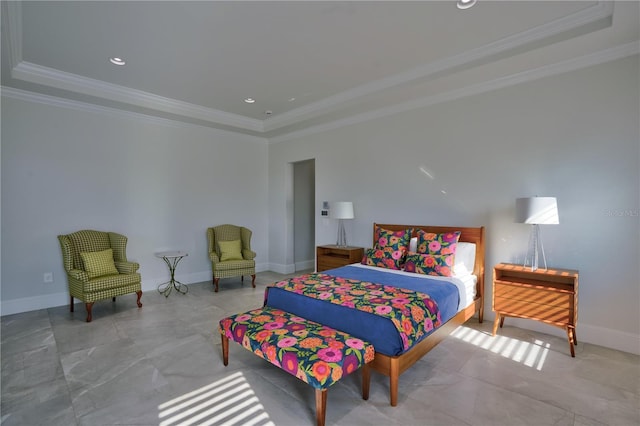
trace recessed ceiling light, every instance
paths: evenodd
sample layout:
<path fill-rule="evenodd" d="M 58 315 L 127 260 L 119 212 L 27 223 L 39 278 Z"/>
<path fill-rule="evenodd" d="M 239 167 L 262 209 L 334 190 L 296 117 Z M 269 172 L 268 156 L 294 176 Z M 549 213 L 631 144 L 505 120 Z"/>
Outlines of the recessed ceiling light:
<path fill-rule="evenodd" d="M 290 102 L 292 102 L 296 100 L 296 98 L 294 97 L 292 97 L 287 100 Z"/>
<path fill-rule="evenodd" d="M 477 0 L 458 0 L 457 3 L 457 8 L 463 10 L 469 9 L 470 8 L 474 6 L 477 2 Z"/>
<path fill-rule="evenodd" d="M 251 98 L 245 98 L 244 101 L 245 102 L 250 104 L 255 103 L 255 99 Z"/>
<path fill-rule="evenodd" d="M 113 57 L 108 60 L 113 64 L 118 65 L 120 66 L 125 65 L 125 61 L 121 58 L 117 57 Z"/>

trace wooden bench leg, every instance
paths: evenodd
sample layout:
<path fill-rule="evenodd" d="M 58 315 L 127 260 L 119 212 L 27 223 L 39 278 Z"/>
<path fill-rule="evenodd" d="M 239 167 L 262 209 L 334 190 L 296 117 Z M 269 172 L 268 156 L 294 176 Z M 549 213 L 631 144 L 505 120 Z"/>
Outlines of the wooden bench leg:
<path fill-rule="evenodd" d="M 223 363 L 226 367 L 228 364 L 229 344 L 229 339 L 223 334 L 221 334 L 222 342 L 223 359 Z"/>
<path fill-rule="evenodd" d="M 362 368 L 362 394 L 363 400 L 368 400 L 369 398 L 370 380 L 370 369 L 369 364 L 365 364 Z"/>
<path fill-rule="evenodd" d="M 316 389 L 315 392 L 316 410 L 316 414 L 317 426 L 324 426 L 325 422 L 326 409 L 327 397 L 327 389 Z"/>

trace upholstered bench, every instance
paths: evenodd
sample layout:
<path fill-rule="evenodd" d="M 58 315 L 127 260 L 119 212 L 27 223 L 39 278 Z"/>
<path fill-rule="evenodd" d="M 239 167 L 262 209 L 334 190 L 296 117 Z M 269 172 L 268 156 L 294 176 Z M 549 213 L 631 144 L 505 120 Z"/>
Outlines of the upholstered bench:
<path fill-rule="evenodd" d="M 263 359 L 303 381 L 315 388 L 316 415 L 317 425 L 324 425 L 326 411 L 327 389 L 343 377 L 363 367 L 362 394 L 366 401 L 369 395 L 370 373 L 368 363 L 374 359 L 374 349 L 371 344 L 342 332 L 284 311 L 268 307 L 264 307 L 228 317 L 220 320 L 219 328 L 222 338 L 223 359 L 224 365 L 228 365 L 229 338 L 233 340 Z"/>

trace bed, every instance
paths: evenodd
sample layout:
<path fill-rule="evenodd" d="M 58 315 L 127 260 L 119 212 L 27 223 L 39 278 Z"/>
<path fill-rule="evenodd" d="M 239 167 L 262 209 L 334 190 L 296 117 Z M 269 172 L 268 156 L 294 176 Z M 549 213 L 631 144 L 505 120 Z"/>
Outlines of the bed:
<path fill-rule="evenodd" d="M 458 251 L 455 255 L 456 261 L 463 258 L 462 247 L 467 252 L 464 256 L 467 265 L 457 262 L 451 277 L 436 277 L 415 273 L 409 262 L 405 266 L 413 271 L 394 270 L 391 250 L 386 254 L 390 267 L 371 266 L 355 264 L 313 274 L 306 274 L 276 283 L 265 290 L 265 305 L 278 308 L 348 333 L 373 343 L 377 353 L 370 367 L 389 378 L 391 406 L 397 406 L 399 376 L 413 365 L 455 329 L 477 313 L 479 321 L 483 321 L 484 305 L 484 227 L 458 227 L 386 224 L 373 223 L 373 248 L 380 242 L 380 230 L 411 236 L 414 242 L 417 235 L 435 234 L 440 235 L 456 234 Z M 412 253 L 417 250 L 415 244 L 408 250 Z M 416 306 L 420 306 L 419 315 L 414 315 Z M 387 308 L 391 304 L 397 308 Z"/>

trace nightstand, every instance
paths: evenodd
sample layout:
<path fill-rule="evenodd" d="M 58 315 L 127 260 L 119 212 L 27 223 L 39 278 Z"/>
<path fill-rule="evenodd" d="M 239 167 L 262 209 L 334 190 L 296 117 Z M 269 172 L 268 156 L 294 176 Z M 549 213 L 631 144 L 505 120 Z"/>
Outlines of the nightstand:
<path fill-rule="evenodd" d="M 493 297 L 492 306 L 496 314 L 493 330 L 493 335 L 497 333 L 498 326 L 502 327 L 506 316 L 536 320 L 547 324 L 565 329 L 567 333 L 571 356 L 575 358 L 574 345 L 578 343 L 575 330 L 577 319 L 578 295 L 578 271 L 569 269 L 539 269 L 532 271 L 530 267 L 519 265 L 501 263 L 494 267 L 493 276 Z"/>
<path fill-rule="evenodd" d="M 364 254 L 364 248 L 351 246 L 342 247 L 335 245 L 324 245 L 317 247 L 317 272 L 318 272 L 360 262 Z"/>

